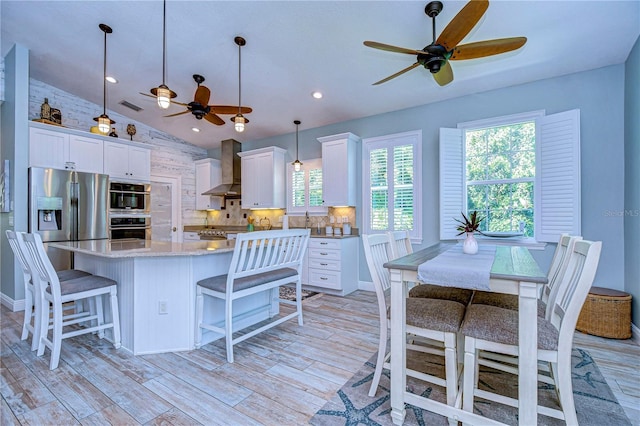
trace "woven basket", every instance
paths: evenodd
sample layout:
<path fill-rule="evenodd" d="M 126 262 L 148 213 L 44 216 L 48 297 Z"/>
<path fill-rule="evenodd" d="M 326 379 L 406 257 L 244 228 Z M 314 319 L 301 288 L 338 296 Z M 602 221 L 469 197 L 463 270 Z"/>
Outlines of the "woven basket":
<path fill-rule="evenodd" d="M 576 329 L 579 331 L 598 336 L 619 339 L 627 339 L 632 336 L 631 325 L 631 304 L 632 296 L 624 292 L 615 290 L 597 287 L 592 287 L 586 299 L 577 322 Z"/>

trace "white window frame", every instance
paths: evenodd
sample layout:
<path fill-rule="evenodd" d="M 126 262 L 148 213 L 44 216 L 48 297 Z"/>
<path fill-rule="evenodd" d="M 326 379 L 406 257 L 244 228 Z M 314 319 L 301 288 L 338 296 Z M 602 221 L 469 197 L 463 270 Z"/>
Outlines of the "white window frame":
<path fill-rule="evenodd" d="M 406 132 L 370 138 L 363 139 L 362 152 L 363 165 L 362 192 L 363 218 L 363 232 L 368 234 L 385 232 L 387 231 L 372 230 L 370 221 L 371 209 L 370 172 L 370 154 L 372 150 L 384 148 L 388 149 L 398 146 L 412 144 L 414 154 L 413 163 L 414 177 L 413 188 L 413 197 L 414 205 L 413 216 L 414 229 L 409 232 L 412 244 L 422 244 L 422 190 L 423 186 L 422 175 L 422 130 L 415 130 Z M 389 190 L 388 199 L 389 205 L 393 207 L 393 171 L 387 173 Z M 390 210 L 390 227 L 393 227 L 392 219 L 393 217 Z M 394 229 L 388 229 L 389 232 Z"/>
<path fill-rule="evenodd" d="M 304 160 L 301 169 L 305 175 L 305 207 L 294 207 L 292 204 L 292 174 L 294 171 L 294 166 L 288 162 L 287 167 L 286 186 L 287 214 L 291 216 L 301 216 L 306 214 L 307 212 L 311 215 L 328 215 L 328 208 L 324 206 L 309 207 L 309 170 L 320 169 L 322 173 L 322 161 L 321 157 L 316 159 L 312 159 Z"/>
<path fill-rule="evenodd" d="M 561 233 L 567 232 L 573 235 L 581 235 L 580 186 L 580 111 L 576 109 L 546 116 L 544 110 L 468 122 L 460 123 L 457 129 L 440 128 L 440 236 L 442 240 L 457 238 L 456 223 L 454 219 L 459 217 L 461 212 L 467 212 L 466 185 L 466 172 L 464 131 L 471 128 L 493 127 L 525 121 L 536 120 L 536 174 L 534 186 L 534 239 L 520 239 L 518 244 L 526 240 L 533 246 L 540 243 L 557 242 Z"/>

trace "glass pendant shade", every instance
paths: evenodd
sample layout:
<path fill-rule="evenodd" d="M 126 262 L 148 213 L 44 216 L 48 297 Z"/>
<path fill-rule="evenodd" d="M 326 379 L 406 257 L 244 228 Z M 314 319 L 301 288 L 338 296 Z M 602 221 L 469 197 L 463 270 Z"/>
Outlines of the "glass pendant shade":
<path fill-rule="evenodd" d="M 107 115 L 103 114 L 102 115 L 98 117 L 98 129 L 100 133 L 104 134 L 108 134 L 111 127 L 111 121 L 110 119 Z"/>
<path fill-rule="evenodd" d="M 297 160 L 292 163 L 296 172 L 300 171 L 302 164 L 298 159 L 295 159 Z"/>
<path fill-rule="evenodd" d="M 157 88 L 156 93 L 157 91 L 157 102 L 159 107 L 163 109 L 168 109 L 171 103 L 171 92 L 167 86 L 163 84 Z"/>
<path fill-rule="evenodd" d="M 246 119 L 245 118 L 242 114 L 238 114 L 233 118 L 235 130 L 238 132 L 243 132 L 245 128 Z"/>

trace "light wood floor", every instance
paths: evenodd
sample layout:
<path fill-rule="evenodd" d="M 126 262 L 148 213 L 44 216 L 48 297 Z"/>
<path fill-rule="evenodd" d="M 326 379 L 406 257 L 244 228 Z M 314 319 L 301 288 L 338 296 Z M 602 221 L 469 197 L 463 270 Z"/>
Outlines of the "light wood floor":
<path fill-rule="evenodd" d="M 298 327 L 296 321 L 290 321 L 236 345 L 234 365 L 226 363 L 223 344 L 215 343 L 195 351 L 133 357 L 123 350 L 115 351 L 112 346 L 90 335 L 64 340 L 60 367 L 52 372 L 48 370 L 49 351 L 42 357 L 35 357 L 26 341 L 20 341 L 21 312 L 13 313 L 3 306 L 1 310 L 0 384 L 2 425 L 83 424 L 141 424 L 158 425 L 201 424 L 242 425 L 247 424 L 304 425 L 363 364 L 376 351 L 378 322 L 375 293 L 359 291 L 347 297 L 317 296 L 304 302 L 305 327 Z M 609 340 L 577 333 L 574 344 L 589 351 L 634 424 L 640 426 L 640 347 L 633 342 Z"/>

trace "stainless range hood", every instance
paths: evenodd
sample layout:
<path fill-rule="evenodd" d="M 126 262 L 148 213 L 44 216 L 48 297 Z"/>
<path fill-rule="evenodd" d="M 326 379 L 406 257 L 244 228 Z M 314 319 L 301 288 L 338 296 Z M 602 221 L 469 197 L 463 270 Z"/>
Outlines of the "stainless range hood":
<path fill-rule="evenodd" d="M 222 179 L 221 184 L 214 187 L 203 193 L 201 195 L 219 196 L 227 198 L 239 198 L 241 194 L 241 158 L 237 155 L 241 150 L 241 143 L 233 139 L 228 139 L 221 142 L 221 157 Z"/>

